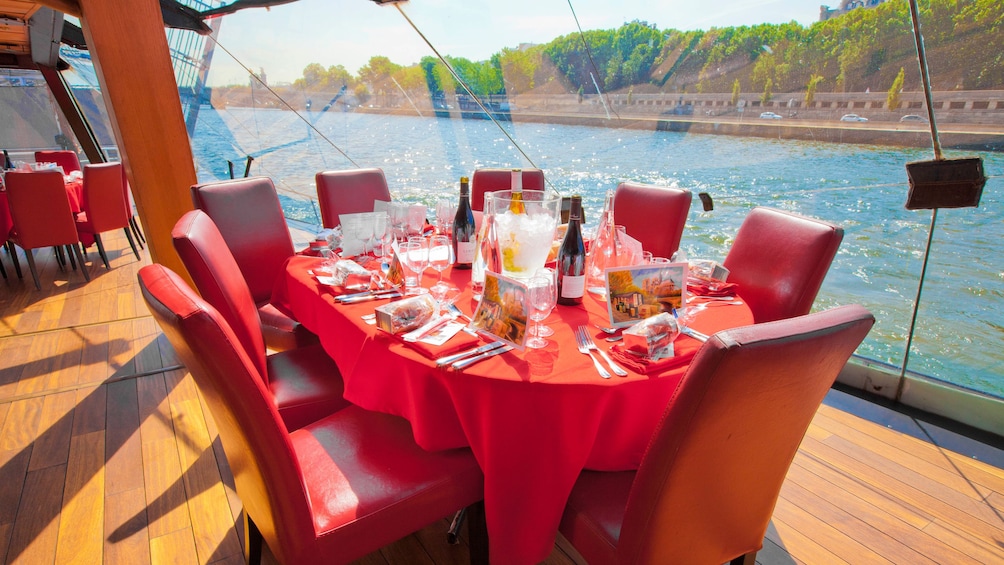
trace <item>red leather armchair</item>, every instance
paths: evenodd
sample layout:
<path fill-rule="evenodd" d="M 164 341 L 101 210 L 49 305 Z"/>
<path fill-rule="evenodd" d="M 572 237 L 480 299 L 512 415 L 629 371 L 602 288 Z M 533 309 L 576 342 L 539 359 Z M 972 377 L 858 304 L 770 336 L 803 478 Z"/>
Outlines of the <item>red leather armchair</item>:
<path fill-rule="evenodd" d="M 317 337 L 305 329 L 295 320 L 275 308 L 270 302 L 274 285 L 282 275 L 285 262 L 294 252 L 292 240 L 272 180 L 266 177 L 249 177 L 194 185 L 191 190 L 194 205 L 210 216 L 218 228 L 238 265 L 258 309 L 264 337 L 268 347 L 280 351 L 319 343 Z"/>
<path fill-rule="evenodd" d="M 63 175 L 55 170 L 33 172 L 9 171 L 5 177 L 8 201 L 13 222 L 13 230 L 8 238 L 23 249 L 37 289 L 41 289 L 32 249 L 53 246 L 64 246 L 75 270 L 77 262 L 81 267 L 81 273 L 87 282 L 90 278 L 78 245 L 79 237 L 64 185 Z M 16 256 L 12 253 L 16 268 L 18 268 Z"/>
<path fill-rule="evenodd" d="M 195 210 L 182 215 L 172 231 L 174 246 L 203 298 L 217 310 L 233 331 L 247 356 L 265 383 L 288 429 L 296 429 L 322 418 L 349 405 L 342 397 L 344 386 L 338 368 L 319 344 L 305 346 L 267 355 L 257 309 L 233 257 L 212 220 L 203 211 Z"/>
<path fill-rule="evenodd" d="M 339 215 L 355 213 L 372 212 L 375 201 L 391 202 L 391 196 L 383 170 L 378 168 L 356 169 L 320 172 L 315 175 L 316 189 L 323 227 L 332 229 L 340 224 Z"/>
<path fill-rule="evenodd" d="M 734 242 L 723 264 L 730 272 L 728 282 L 738 283 L 738 291 L 750 307 L 756 323 L 803 315 L 809 312 L 843 238 L 843 229 L 833 224 L 787 212 L 758 206 L 752 210 L 739 229 Z"/>
<path fill-rule="evenodd" d="M 484 193 L 511 189 L 512 179 L 512 169 L 490 168 L 482 168 L 474 171 L 471 181 L 471 188 L 470 201 L 472 209 L 479 212 L 483 211 L 484 199 Z M 545 190 L 545 181 L 543 171 L 539 169 L 522 169 L 522 188 L 528 190 Z"/>
<path fill-rule="evenodd" d="M 679 247 L 692 200 L 692 194 L 689 190 L 628 182 L 619 184 L 614 194 L 615 223 L 625 226 L 627 234 L 641 242 L 644 250 L 649 251 L 656 257 L 670 258 Z"/>
<path fill-rule="evenodd" d="M 157 263 L 141 269 L 138 276 L 144 299 L 177 353 L 193 375 L 213 415 L 244 508 L 246 555 L 251 563 L 260 563 L 263 540 L 282 564 L 347 563 L 427 525 L 466 505 L 474 505 L 483 498 L 483 476 L 469 449 L 427 453 L 415 444 L 407 420 L 351 407 L 298 430 L 288 433 L 255 367 L 218 311 L 197 296 L 177 275 Z M 472 548 L 472 557 L 486 555 L 487 539 L 472 533 L 472 538 L 484 542 Z M 484 533 L 483 520 L 473 532 Z"/>
<path fill-rule="evenodd" d="M 77 155 L 74 151 L 66 150 L 42 150 L 34 152 L 35 162 L 53 162 L 62 168 L 64 174 L 68 174 L 73 171 L 81 171 L 81 166 Z"/>
<path fill-rule="evenodd" d="M 619 563 L 741 563 L 752 565 L 761 546 L 786 473 L 816 410 L 842 367 L 873 325 L 874 317 L 861 306 L 853 305 L 780 321 L 717 332 L 700 350 L 676 390 L 636 472 L 583 472 L 577 481 L 561 521 L 560 530 L 591 565 Z"/>
<path fill-rule="evenodd" d="M 117 229 L 123 229 L 132 250 L 137 260 L 141 260 L 130 227 L 130 220 L 127 210 L 127 203 L 124 198 L 124 176 L 121 163 L 109 162 L 100 164 L 86 165 L 83 170 L 83 210 L 76 219 L 78 233 L 92 234 L 105 267 L 110 271 L 110 264 L 100 234 Z"/>

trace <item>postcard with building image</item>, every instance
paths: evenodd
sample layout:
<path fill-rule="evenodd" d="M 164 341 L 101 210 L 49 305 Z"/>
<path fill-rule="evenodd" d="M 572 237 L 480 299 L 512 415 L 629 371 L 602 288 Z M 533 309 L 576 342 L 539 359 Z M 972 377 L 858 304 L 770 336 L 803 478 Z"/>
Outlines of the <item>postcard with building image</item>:
<path fill-rule="evenodd" d="M 608 312 L 610 325 L 617 327 L 625 327 L 662 312 L 671 312 L 684 306 L 686 291 L 687 263 L 665 263 L 610 268 L 605 270 Z"/>
<path fill-rule="evenodd" d="M 526 286 L 517 280 L 491 272 L 486 272 L 482 298 L 471 322 L 473 328 L 492 335 L 520 350 L 524 349 L 527 336 L 527 325 L 529 310 L 529 300 Z"/>

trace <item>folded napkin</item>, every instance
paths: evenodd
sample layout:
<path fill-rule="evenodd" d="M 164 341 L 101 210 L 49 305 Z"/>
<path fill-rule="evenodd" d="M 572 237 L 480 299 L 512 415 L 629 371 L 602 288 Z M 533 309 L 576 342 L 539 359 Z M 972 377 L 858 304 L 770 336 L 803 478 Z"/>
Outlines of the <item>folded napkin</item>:
<path fill-rule="evenodd" d="M 480 339 L 463 331 L 460 331 L 448 341 L 444 344 L 440 346 L 432 345 L 421 341 L 407 342 L 399 338 L 402 343 L 418 352 L 429 359 L 435 359 L 475 347 L 480 343 Z"/>
<path fill-rule="evenodd" d="M 688 364 L 700 348 L 701 343 L 693 338 L 682 336 L 674 342 L 674 349 L 676 354 L 672 357 L 651 361 L 643 357 L 630 353 L 620 344 L 616 344 L 610 348 L 610 355 L 618 362 L 627 368 L 639 373 L 648 375 L 658 373 Z"/>
<path fill-rule="evenodd" d="M 734 296 L 738 287 L 737 283 L 731 283 L 712 281 L 705 281 L 692 279 L 688 281 L 688 292 L 694 295 L 700 296 L 719 297 Z"/>

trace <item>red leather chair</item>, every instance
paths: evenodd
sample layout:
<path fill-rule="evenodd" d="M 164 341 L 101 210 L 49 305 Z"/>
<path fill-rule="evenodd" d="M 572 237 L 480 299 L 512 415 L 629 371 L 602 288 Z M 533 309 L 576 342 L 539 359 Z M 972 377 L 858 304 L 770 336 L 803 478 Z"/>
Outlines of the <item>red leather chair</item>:
<path fill-rule="evenodd" d="M 121 163 L 109 162 L 105 163 L 86 165 L 83 170 L 83 212 L 76 217 L 77 231 L 82 234 L 92 234 L 105 267 L 110 271 L 110 266 L 100 233 L 122 228 L 137 260 L 141 260 L 130 227 L 129 217 L 127 213 L 127 203 L 124 199 L 123 172 Z"/>
<path fill-rule="evenodd" d="M 692 194 L 689 190 L 628 182 L 620 183 L 614 193 L 614 217 L 617 224 L 625 226 L 627 234 L 641 242 L 644 250 L 652 252 L 653 256 L 669 258 L 676 252 L 679 247 L 692 200 Z"/>
<path fill-rule="evenodd" d="M 81 166 L 77 155 L 74 151 L 66 150 L 43 150 L 34 152 L 35 162 L 53 162 L 62 168 L 64 174 L 68 174 L 73 171 L 81 171 Z"/>
<path fill-rule="evenodd" d="M 238 265 L 257 307 L 266 344 L 269 348 L 279 351 L 317 344 L 319 339 L 294 320 L 270 304 L 273 288 L 283 271 L 286 260 L 294 254 L 293 244 L 272 180 L 266 177 L 250 177 L 199 184 L 191 187 L 194 206 L 204 211 L 213 219 Z"/>
<path fill-rule="evenodd" d="M 193 292 L 177 275 L 158 263 L 142 268 L 138 276 L 142 293 L 153 315 L 200 388 L 218 427 L 221 442 L 233 473 L 236 490 L 244 505 L 246 556 L 251 563 L 260 563 L 263 539 L 280 562 L 293 564 L 348 563 L 468 505 L 474 505 L 474 516 L 483 518 L 483 476 L 469 449 L 428 453 L 414 443 L 409 424 L 403 418 L 349 407 L 308 426 L 288 433 L 255 367 L 220 314 Z M 483 520 L 472 530 L 472 557 L 486 558 L 488 541 L 483 537 Z"/>
<path fill-rule="evenodd" d="M 803 315 L 809 312 L 843 238 L 843 228 L 829 223 L 770 208 L 758 207 L 753 209 L 741 225 L 723 265 L 731 271 L 727 282 L 738 283 L 738 291 L 750 307 L 756 323 Z"/>
<path fill-rule="evenodd" d="M 288 429 L 297 429 L 347 406 L 348 402 L 343 399 L 344 386 L 338 368 L 319 344 L 301 347 L 267 355 L 257 308 L 233 257 L 212 219 L 199 209 L 184 214 L 176 224 L 172 232 L 174 246 L 203 298 L 217 310 L 233 331 L 250 361 L 263 379 Z"/>
<path fill-rule="evenodd" d="M 6 248 L 12 256 L 12 261 L 16 261 L 15 251 L 12 244 L 8 243 L 9 236 L 13 228 L 13 220 L 10 214 L 9 206 L 5 192 L 0 192 L 0 247 Z M 0 272 L 5 280 L 8 277 L 1 258 L 0 261 Z M 20 278 L 19 265 L 17 270 Z M 2 182 L 0 182 L 0 187 L 2 187 Z"/>
<path fill-rule="evenodd" d="M 62 174 L 55 170 L 33 172 L 11 171 L 6 173 L 7 196 L 14 227 L 9 239 L 23 249 L 37 289 L 41 289 L 32 249 L 53 246 L 64 246 L 71 259 L 73 269 L 79 262 L 84 279 L 89 282 L 90 278 L 78 245 L 79 237 L 67 197 Z M 16 265 L 16 255 L 12 254 Z"/>
<path fill-rule="evenodd" d="M 512 169 L 492 168 L 481 168 L 474 171 L 471 181 L 471 188 L 470 201 L 472 209 L 476 211 L 483 211 L 484 199 L 484 193 L 511 189 L 512 181 Z M 528 190 L 545 190 L 545 181 L 543 171 L 539 169 L 522 169 L 522 188 Z"/>
<path fill-rule="evenodd" d="M 591 565 L 622 563 L 755 563 L 756 552 L 760 549 L 787 470 L 820 403 L 843 366 L 875 322 L 871 313 L 856 304 L 795 318 L 720 332 L 711 337 L 697 354 L 677 388 L 636 472 L 583 472 L 577 480 L 561 521 L 560 530 Z"/>
<path fill-rule="evenodd" d="M 345 170 L 320 172 L 315 175 L 316 189 L 323 227 L 334 228 L 340 224 L 339 215 L 355 213 L 372 212 L 375 201 L 391 202 L 392 199 L 383 170 L 378 168 L 365 168 Z"/>
<path fill-rule="evenodd" d="M 141 230 L 133 212 L 134 208 L 134 203 L 132 197 L 125 166 L 122 166 L 124 200 L 126 204 L 126 211 L 129 218 L 130 227 L 136 239 L 136 242 L 142 250 L 146 241 L 145 236 Z"/>

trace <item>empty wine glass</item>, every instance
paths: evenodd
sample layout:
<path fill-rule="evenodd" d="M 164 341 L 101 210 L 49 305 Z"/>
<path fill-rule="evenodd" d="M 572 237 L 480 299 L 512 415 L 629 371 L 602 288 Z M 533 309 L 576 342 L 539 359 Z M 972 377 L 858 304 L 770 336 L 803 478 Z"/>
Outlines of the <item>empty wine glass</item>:
<path fill-rule="evenodd" d="M 379 244 L 379 252 L 378 257 L 382 263 L 388 263 L 388 247 L 393 237 L 390 227 L 389 215 L 385 212 L 375 212 L 373 215 L 373 229 L 371 235 L 373 241 L 372 247 L 377 255 L 377 244 Z"/>
<path fill-rule="evenodd" d="M 537 324 L 536 327 L 532 328 L 531 334 L 542 338 L 551 336 L 554 334 L 554 330 L 548 326 L 543 324 Z M 545 267 L 537 270 L 534 276 L 541 276 L 551 278 L 557 293 L 557 270 Z M 548 317 L 556 303 L 551 306 L 553 308 L 541 317 L 541 322 Z"/>
<path fill-rule="evenodd" d="M 436 214 L 437 230 L 438 234 L 452 237 L 452 226 L 455 218 L 457 207 L 457 202 L 444 198 L 437 201 L 435 210 Z"/>
<path fill-rule="evenodd" d="M 556 304 L 557 295 L 553 278 L 548 276 L 535 274 L 527 283 L 528 295 L 530 310 L 529 317 L 533 320 L 538 332 L 541 321 L 547 317 Z M 526 346 L 533 349 L 545 348 L 550 342 L 537 334 L 526 341 Z"/>
<path fill-rule="evenodd" d="M 451 246 L 450 237 L 443 235 L 436 235 L 430 238 L 428 255 L 429 259 L 429 266 L 438 271 L 438 276 L 437 285 L 443 285 L 443 272 L 451 265 Z"/>
<path fill-rule="evenodd" d="M 424 238 L 420 237 L 410 237 L 408 241 L 403 243 L 399 249 L 399 258 L 404 266 L 410 271 L 414 273 L 414 277 L 405 277 L 405 295 L 415 295 L 428 293 L 429 291 L 421 286 L 422 275 L 428 265 L 428 256 L 429 248 Z"/>

